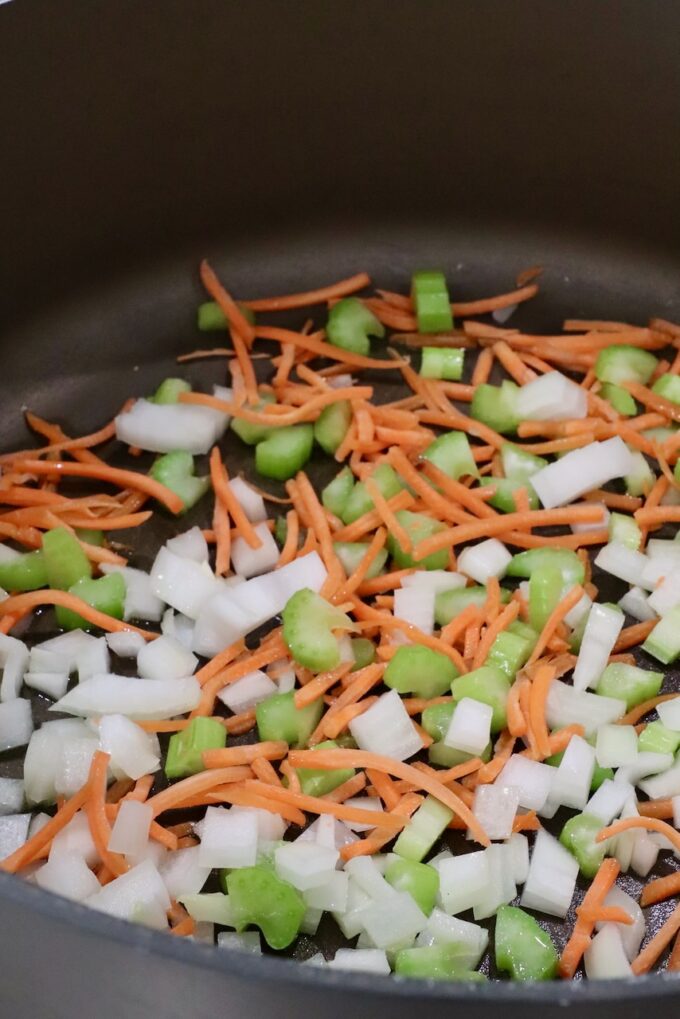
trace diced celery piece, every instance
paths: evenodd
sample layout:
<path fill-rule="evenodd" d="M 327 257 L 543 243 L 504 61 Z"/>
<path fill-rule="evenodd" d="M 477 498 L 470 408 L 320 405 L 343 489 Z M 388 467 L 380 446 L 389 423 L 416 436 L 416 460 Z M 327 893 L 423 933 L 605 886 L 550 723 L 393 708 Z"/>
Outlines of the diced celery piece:
<path fill-rule="evenodd" d="M 640 548 L 642 537 L 641 531 L 634 518 L 626 514 L 611 512 L 608 525 L 608 537 L 610 542 L 616 542 L 636 551 Z"/>
<path fill-rule="evenodd" d="M 411 285 L 412 299 L 417 319 L 419 333 L 433 333 L 450 331 L 453 327 L 453 319 L 445 277 L 443 272 L 438 270 L 422 270 L 413 274 Z"/>
<path fill-rule="evenodd" d="M 356 773 L 354 768 L 328 770 L 300 768 L 296 771 L 300 781 L 302 792 L 307 795 L 318 797 L 326 795 L 353 777 Z M 338 745 L 335 740 L 327 740 L 315 745 L 315 749 L 336 749 Z"/>
<path fill-rule="evenodd" d="M 232 417 L 230 425 L 231 430 L 244 442 L 249 445 L 255 445 L 263 440 L 271 433 L 272 429 L 265 425 L 247 421 L 240 418 Z M 258 412 L 262 412 L 266 405 L 276 402 L 276 398 L 272 392 L 265 391 L 260 393 L 260 399 L 252 409 Z"/>
<path fill-rule="evenodd" d="M 498 732 L 505 727 L 507 721 L 506 706 L 511 684 L 506 674 L 497 666 L 488 664 L 463 675 L 454 680 L 451 686 L 452 693 L 455 701 L 459 701 L 466 697 L 491 706 L 493 710 L 491 725 L 491 732 Z"/>
<path fill-rule="evenodd" d="M 624 481 L 627 494 L 637 497 L 647 495 L 655 483 L 655 476 L 643 454 L 636 450 L 630 450 L 633 466 L 631 472 L 624 477 Z"/>
<path fill-rule="evenodd" d="M 443 740 L 448 730 L 455 708 L 455 702 L 453 700 L 442 703 L 431 705 L 424 709 L 422 713 L 422 725 L 425 730 L 434 740 L 438 741 Z"/>
<path fill-rule="evenodd" d="M 114 573 L 95 579 L 85 577 L 74 584 L 69 591 L 97 610 L 116 619 L 123 619 L 126 593 L 126 584 L 122 573 Z M 61 626 L 67 630 L 81 629 L 88 630 L 92 628 L 92 624 L 77 613 L 63 607 L 58 617 Z"/>
<path fill-rule="evenodd" d="M 322 490 L 321 499 L 324 506 L 332 513 L 342 519 L 344 514 L 347 503 L 355 484 L 354 477 L 350 468 L 345 466 Z"/>
<path fill-rule="evenodd" d="M 595 365 L 595 375 L 599 381 L 619 385 L 624 382 L 635 382 L 645 384 L 649 381 L 658 363 L 658 359 L 650 352 L 631 345 L 617 344 L 602 349 L 597 357 Z"/>
<path fill-rule="evenodd" d="M 302 708 L 296 708 L 293 690 L 286 693 L 273 695 L 256 706 L 256 719 L 260 741 L 286 741 L 289 745 L 300 746 L 304 745 L 316 726 L 323 712 L 323 702 L 321 698 Z"/>
<path fill-rule="evenodd" d="M 464 350 L 461 348 L 423 347 L 420 374 L 423 378 L 458 381 L 462 378 L 464 362 Z"/>
<path fill-rule="evenodd" d="M 506 570 L 506 575 L 510 576 L 530 578 L 534 570 L 541 566 L 549 565 L 554 566 L 560 570 L 565 584 L 582 584 L 585 579 L 585 570 L 583 564 L 577 554 L 573 550 L 558 548 L 542 547 L 525 551 L 514 555 Z"/>
<path fill-rule="evenodd" d="M 464 432 L 456 431 L 449 431 L 437 437 L 423 452 L 422 457 L 430 461 L 444 473 L 455 480 L 468 475 L 477 477 L 479 472 L 473 457 L 468 437 Z"/>
<path fill-rule="evenodd" d="M 0 587 L 6 591 L 15 592 L 23 592 L 35 590 L 47 586 L 48 582 L 47 570 L 43 551 L 36 550 L 31 552 L 20 554 L 15 558 L 0 563 Z"/>
<path fill-rule="evenodd" d="M 514 495 L 522 488 L 526 491 L 529 506 L 533 511 L 539 507 L 539 501 L 535 491 L 527 480 L 514 478 L 503 478 L 485 477 L 480 480 L 480 487 L 493 487 L 497 490 L 487 501 L 492 506 L 506 513 L 517 512 L 517 506 Z"/>
<path fill-rule="evenodd" d="M 520 387 L 506 379 L 501 386 L 497 386 L 484 383 L 477 386 L 472 401 L 470 410 L 471 416 L 501 434 L 515 432 L 521 419 L 520 402 Z"/>
<path fill-rule="evenodd" d="M 513 632 L 509 628 L 497 635 L 489 652 L 486 664 L 496 666 L 502 670 L 509 680 L 513 681 L 518 671 L 528 661 L 536 641 L 536 635 L 529 637 Z"/>
<path fill-rule="evenodd" d="M 210 488 L 210 480 L 207 476 L 203 477 L 195 477 L 194 457 L 188 451 L 176 450 L 157 457 L 148 474 L 157 481 L 177 494 L 184 504 L 182 513 L 186 512 L 196 504 Z"/>
<path fill-rule="evenodd" d="M 306 905 L 300 892 L 287 882 L 278 877 L 272 869 L 265 865 L 234 869 L 226 879 L 231 911 L 237 929 L 242 929 L 253 923 L 260 928 L 268 945 L 275 949 L 283 949 L 289 946 L 298 934 L 306 911 Z"/>
<path fill-rule="evenodd" d="M 376 653 L 375 647 L 372 641 L 367 638 L 351 638 L 351 645 L 355 663 L 351 671 L 355 671 L 363 668 L 374 662 Z"/>
<path fill-rule="evenodd" d="M 481 607 L 485 604 L 488 594 L 485 586 L 472 586 L 464 588 L 456 588 L 446 591 L 439 592 L 435 597 L 435 620 L 438 626 L 444 626 L 461 613 L 468 605 L 473 604 Z"/>
<path fill-rule="evenodd" d="M 605 856 L 606 850 L 604 843 L 596 843 L 595 838 L 603 826 L 602 821 L 598 817 L 585 813 L 581 813 L 570 818 L 565 824 L 560 835 L 559 840 L 578 861 L 581 872 L 585 877 L 593 878 L 597 872 Z"/>
<path fill-rule="evenodd" d="M 448 691 L 453 681 L 458 675 L 458 670 L 451 660 L 444 654 L 418 644 L 409 644 L 398 647 L 384 674 L 384 683 L 401 694 L 411 693 L 418 697 L 429 699 L 439 696 Z"/>
<path fill-rule="evenodd" d="M 344 400 L 330 404 L 324 408 L 314 425 L 314 437 L 323 450 L 330 455 L 334 454 L 344 439 L 352 419 L 352 411 L 350 401 Z"/>
<path fill-rule="evenodd" d="M 412 817 L 408 825 L 403 829 L 394 846 L 394 853 L 406 859 L 417 862 L 421 862 L 444 831 L 454 816 L 451 810 L 429 794 Z"/>
<path fill-rule="evenodd" d="M 357 482 L 351 491 L 347 499 L 342 515 L 342 519 L 345 524 L 349 524 L 370 511 L 374 508 L 374 504 L 363 482 Z M 392 467 L 386 463 L 381 463 L 371 472 L 371 479 L 387 501 L 403 489 L 404 485 Z"/>
<path fill-rule="evenodd" d="M 370 336 L 383 337 L 385 333 L 385 327 L 358 297 L 349 297 L 341 300 L 330 309 L 326 330 L 328 341 L 335 346 L 363 355 L 368 355 L 370 351 Z"/>
<path fill-rule="evenodd" d="M 638 667 L 624 663 L 610 663 L 605 669 L 596 686 L 596 693 L 603 696 L 625 700 L 627 711 L 649 699 L 659 694 L 663 681 L 663 673 L 642 669 Z"/>
<path fill-rule="evenodd" d="M 680 377 L 669 373 L 664 373 L 656 380 L 651 388 L 653 392 L 674 403 L 680 404 Z"/>
<path fill-rule="evenodd" d="M 671 664 L 680 654 L 680 605 L 677 605 L 661 618 L 642 645 L 642 649 L 665 664 Z"/>
<path fill-rule="evenodd" d="M 312 424 L 298 424 L 271 430 L 268 436 L 256 445 L 255 463 L 258 473 L 274 480 L 285 481 L 292 477 L 305 466 L 312 453 L 314 433 Z"/>
<path fill-rule="evenodd" d="M 487 982 L 487 977 L 482 973 L 465 967 L 467 946 L 453 943 L 403 949 L 397 953 L 394 965 L 394 971 L 397 976 L 434 980 L 444 980 L 462 982 Z"/>
<path fill-rule="evenodd" d="M 335 542 L 333 546 L 336 554 L 348 576 L 357 569 L 370 546 L 369 543 L 357 542 Z M 384 548 L 379 550 L 372 562 L 366 574 L 366 579 L 371 579 L 377 576 L 382 572 L 388 557 L 388 552 Z"/>
<path fill-rule="evenodd" d="M 152 402 L 159 404 L 177 404 L 180 393 L 191 392 L 191 386 L 186 380 L 178 378 L 166 378 L 159 386 L 152 398 Z"/>
<path fill-rule="evenodd" d="M 434 907 L 439 886 L 439 874 L 434 868 L 426 864 L 403 859 L 391 859 L 385 871 L 385 878 L 396 890 L 408 892 L 425 915 L 429 915 Z"/>
<path fill-rule="evenodd" d="M 638 752 L 648 752 L 660 754 L 675 754 L 680 746 L 680 734 L 669 729 L 657 720 L 648 724 L 638 737 Z"/>
<path fill-rule="evenodd" d="M 558 566 L 547 563 L 532 570 L 529 582 L 529 620 L 532 627 L 538 632 L 542 631 L 550 615 L 560 601 L 564 584 L 563 574 Z"/>
<path fill-rule="evenodd" d="M 197 313 L 197 326 L 200 331 L 222 331 L 227 329 L 228 325 L 228 320 L 221 308 L 215 301 L 208 301 L 199 305 Z M 255 324 L 255 315 L 252 310 L 240 302 L 236 302 L 240 310 L 248 322 Z"/>
<path fill-rule="evenodd" d="M 511 443 L 504 443 L 501 448 L 501 462 L 505 477 L 524 481 L 548 465 L 548 461 L 544 458 L 526 451 Z"/>
<path fill-rule="evenodd" d="M 340 664 L 340 646 L 332 630 L 351 630 L 353 625 L 349 617 L 309 588 L 303 588 L 295 593 L 287 602 L 282 614 L 284 640 L 295 661 L 315 672 L 319 672 L 332 670 Z"/>
<path fill-rule="evenodd" d="M 165 773 L 168 779 L 177 779 L 204 771 L 202 756 L 204 750 L 225 748 L 227 739 L 225 726 L 215 718 L 205 717 L 192 718 L 187 728 L 170 736 L 165 764 Z"/>
<path fill-rule="evenodd" d="M 432 553 L 422 559 L 416 559 L 414 555 L 404 551 L 394 535 L 390 533 L 387 539 L 387 546 L 397 568 L 407 568 L 418 566 L 422 569 L 431 570 L 445 569 L 448 562 L 448 550 L 444 549 Z M 444 524 L 424 514 L 400 509 L 395 515 L 397 519 L 409 536 L 414 547 L 427 538 L 445 529 Z"/>
<path fill-rule="evenodd" d="M 535 981 L 550 980 L 556 977 L 559 959 L 558 954 L 548 933 L 544 931 L 533 917 L 520 908 L 502 904 L 496 915 L 495 936 L 495 959 L 497 968 L 501 971 L 506 972 L 516 981 Z"/>
<path fill-rule="evenodd" d="M 603 383 L 599 395 L 604 399 L 619 413 L 625 416 L 633 416 L 637 414 L 637 405 L 631 394 L 626 390 L 618 386 L 611 383 Z"/>

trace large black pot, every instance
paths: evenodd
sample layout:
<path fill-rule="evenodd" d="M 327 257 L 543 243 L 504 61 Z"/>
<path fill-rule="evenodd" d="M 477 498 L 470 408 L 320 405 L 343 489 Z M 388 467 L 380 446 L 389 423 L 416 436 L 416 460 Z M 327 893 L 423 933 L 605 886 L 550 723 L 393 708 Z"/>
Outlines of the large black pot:
<path fill-rule="evenodd" d="M 2 368 L 0 375 L 0 424 L 3 446 L 22 441 L 20 408 L 26 403 L 83 431 L 110 415 L 130 391 L 143 392 L 192 340 L 196 258 L 210 253 L 238 295 L 302 289 L 364 268 L 389 285 L 403 285 L 418 264 L 442 265 L 461 299 L 510 287 L 516 271 L 538 261 L 547 267 L 541 301 L 523 322 L 555 326 L 562 314 L 643 320 L 655 312 L 677 318 L 680 221 L 677 138 L 680 125 L 679 9 L 667 0 L 620 0 L 616 3 L 557 0 L 337 0 L 16 0 L 0 7 L 0 181 Z M 624 1019 L 649 1006 L 669 1016 L 680 1000 L 680 988 L 672 979 L 650 978 L 627 984 L 432 986 L 312 970 L 281 959 L 244 957 L 185 943 L 99 916 L 4 875 L 0 881 L 0 998 L 3 1014 L 18 1016 L 174 1017 L 344 1015 L 362 1019 L 386 1008 L 405 1018 L 419 1005 L 435 1018 L 461 1008 L 473 1019 L 497 1009 L 532 1019 L 555 1005 L 576 1008 L 585 1019 L 609 1007 Z"/>

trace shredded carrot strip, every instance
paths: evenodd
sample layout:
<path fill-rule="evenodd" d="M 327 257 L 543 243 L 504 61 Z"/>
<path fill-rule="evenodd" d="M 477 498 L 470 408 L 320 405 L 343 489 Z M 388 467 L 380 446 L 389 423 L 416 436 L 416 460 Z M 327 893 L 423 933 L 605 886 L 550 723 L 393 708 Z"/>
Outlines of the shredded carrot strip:
<path fill-rule="evenodd" d="M 672 843 L 676 850 L 680 852 L 680 832 L 661 819 L 653 817 L 634 816 L 626 818 L 622 818 L 601 830 L 596 837 L 596 842 L 601 842 L 631 829 L 641 828 L 648 831 L 655 831 L 665 836 Z"/>
<path fill-rule="evenodd" d="M 551 752 L 548 727 L 545 713 L 547 697 L 550 685 L 555 677 L 555 670 L 551 665 L 547 664 L 539 667 L 536 672 L 530 687 L 529 708 L 529 718 L 533 732 L 538 752 L 542 759 L 549 757 Z"/>
<path fill-rule="evenodd" d="M 388 827 L 383 826 L 375 828 L 365 839 L 343 846 L 340 851 L 341 858 L 346 861 L 357 856 L 372 855 L 380 851 L 385 844 L 394 838 L 394 832 Z M 422 797 L 414 793 L 406 793 L 401 799 L 389 816 L 408 819 L 422 803 Z M 377 812 L 373 812 L 375 817 Z"/>
<path fill-rule="evenodd" d="M 262 547 L 262 542 L 229 485 L 229 477 L 218 447 L 214 446 L 210 455 L 210 469 L 211 479 L 216 497 L 222 504 L 233 520 L 240 534 L 251 548 L 256 549 Z"/>
<path fill-rule="evenodd" d="M 131 631 L 138 634 L 148 641 L 156 639 L 158 634 L 147 631 L 112 617 L 95 609 L 83 600 L 74 595 L 64 591 L 43 589 L 27 592 L 9 597 L 0 603 L 0 617 L 11 615 L 22 615 L 35 608 L 45 605 L 58 605 L 69 609 L 79 614 L 96 626 L 109 632 L 120 631 Z"/>
<path fill-rule="evenodd" d="M 360 273 L 331 285 L 316 290 L 276 297 L 256 299 L 240 302 L 246 307 L 254 311 L 276 311 L 303 308 L 348 296 L 370 285 L 370 277 L 365 273 Z"/>
<path fill-rule="evenodd" d="M 292 562 L 296 555 L 298 550 L 299 534 L 299 519 L 297 511 L 291 508 L 286 515 L 286 539 L 279 558 L 277 566 L 280 567 Z"/>
<path fill-rule="evenodd" d="M 672 693 L 662 694 L 643 702 L 632 709 L 619 720 L 618 724 L 625 725 L 635 725 L 647 714 L 654 710 L 658 705 L 667 701 L 672 700 L 680 695 L 676 692 Z"/>
<path fill-rule="evenodd" d="M 282 343 L 288 343 L 319 356 L 335 361 L 339 361 L 351 366 L 362 368 L 393 370 L 395 366 L 393 362 L 366 357 L 325 342 L 321 338 L 323 333 L 319 332 L 308 335 L 283 328 L 259 325 L 254 328 L 256 337 Z"/>
<path fill-rule="evenodd" d="M 288 751 L 288 744 L 283 741 L 268 741 L 256 744 L 220 749 L 205 750 L 202 755 L 204 765 L 208 769 L 220 769 L 249 764 L 254 760 L 259 757 L 269 760 L 279 760 L 284 759 Z"/>
<path fill-rule="evenodd" d="M 296 691 L 294 698 L 296 707 L 300 709 L 312 703 L 334 686 L 345 676 L 349 674 L 352 666 L 351 662 L 344 662 L 333 670 L 318 675 L 308 683 L 300 690 Z"/>
<path fill-rule="evenodd" d="M 329 814 L 341 820 L 347 820 L 370 824 L 379 824 L 391 828 L 394 834 L 404 827 L 404 822 L 391 814 L 377 811 L 373 812 L 359 808 L 351 807 L 325 799 L 306 795 L 282 787 L 276 787 L 251 780 L 245 782 L 245 789 L 258 793 L 264 798 L 270 798 L 279 802 L 288 803 L 310 813 Z M 290 763 L 291 768 L 304 767 L 304 764 L 297 765 L 292 759 Z M 304 751 L 308 754 L 322 752 Z"/>
<path fill-rule="evenodd" d="M 623 651 L 642 643 L 653 629 L 656 624 L 657 620 L 647 620 L 627 627 L 622 630 L 612 652 L 617 653 Z"/>
<path fill-rule="evenodd" d="M 571 979 L 575 974 L 582 957 L 589 945 L 595 921 L 582 915 L 593 909 L 600 908 L 606 896 L 613 886 L 620 869 L 618 862 L 614 859 L 605 859 L 599 868 L 585 896 L 582 904 L 577 911 L 577 919 L 571 936 L 562 953 L 559 964 L 559 973 L 561 977 Z"/>
<path fill-rule="evenodd" d="M 583 588 L 577 584 L 558 604 L 548 617 L 530 657 L 528 664 L 535 662 L 542 656 L 550 640 L 565 617 L 583 596 Z"/>
<path fill-rule="evenodd" d="M 190 776 L 177 782 L 153 796 L 147 801 L 154 809 L 154 818 L 168 810 L 176 809 L 189 799 L 206 793 L 221 785 L 242 780 L 242 768 L 226 767 L 207 770 Z"/>
<path fill-rule="evenodd" d="M 293 767 L 306 767 L 328 769 L 348 767 L 371 768 L 408 781 L 418 788 L 423 788 L 465 821 L 476 841 L 485 846 L 489 844 L 488 837 L 475 817 L 459 797 L 441 784 L 439 780 L 421 772 L 411 765 L 365 751 L 340 749 L 328 750 L 292 751 L 289 758 Z"/>
<path fill-rule="evenodd" d="M 75 815 L 85 804 L 90 794 L 90 778 L 61 808 L 48 822 L 15 851 L 0 862 L 0 869 L 8 873 L 16 873 L 37 858 L 42 851 L 51 844 L 54 838 L 72 819 Z"/>
<path fill-rule="evenodd" d="M 175 514 L 180 513 L 184 508 L 184 504 L 177 494 L 147 475 L 132 471 L 115 468 L 105 465 L 86 463 L 54 462 L 46 463 L 40 460 L 22 459 L 14 462 L 14 466 L 29 474 L 41 476 L 55 474 L 63 476 L 85 477 L 104 481 L 122 488 L 132 488 L 154 498 Z"/>
<path fill-rule="evenodd" d="M 496 619 L 487 628 L 480 640 L 472 662 L 472 667 L 477 668 L 485 662 L 491 648 L 497 636 L 504 630 L 517 618 L 519 611 L 519 603 L 510 601 Z"/>
<path fill-rule="evenodd" d="M 645 907 L 659 902 L 665 899 L 680 894 L 680 872 L 677 871 L 673 873 L 648 882 L 642 890 L 640 901 L 641 906 Z M 640 810 L 650 805 L 644 803 L 639 805 Z M 670 813 L 665 816 L 673 817 L 672 806 Z M 647 812 L 645 816 L 651 816 Z"/>
<path fill-rule="evenodd" d="M 129 871 L 129 865 L 120 854 L 109 852 L 108 845 L 111 833 L 111 828 L 106 813 L 106 801 L 107 771 L 110 755 L 99 750 L 93 755 L 89 778 L 89 797 L 84 805 L 91 835 L 99 856 L 106 867 L 112 874 L 119 876 Z"/>
<path fill-rule="evenodd" d="M 678 904 L 656 934 L 641 951 L 631 965 L 634 975 L 640 975 L 648 972 L 657 961 L 670 942 L 680 929 L 680 904 Z"/>

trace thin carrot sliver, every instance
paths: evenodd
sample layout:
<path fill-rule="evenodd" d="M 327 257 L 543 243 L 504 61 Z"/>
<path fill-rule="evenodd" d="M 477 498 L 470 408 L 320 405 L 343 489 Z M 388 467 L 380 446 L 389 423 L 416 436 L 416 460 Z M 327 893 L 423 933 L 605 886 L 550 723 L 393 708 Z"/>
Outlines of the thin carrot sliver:
<path fill-rule="evenodd" d="M 582 904 L 577 911 L 577 920 L 570 938 L 562 953 L 559 964 L 559 973 L 561 977 L 569 979 L 573 978 L 583 955 L 588 947 L 595 922 L 581 915 L 582 910 L 586 913 L 594 907 L 600 907 L 609 891 L 613 886 L 620 869 L 619 863 L 614 859 L 605 859 L 599 868 L 585 896 Z"/>
<path fill-rule="evenodd" d="M 579 585 L 575 585 L 553 610 L 546 621 L 535 646 L 529 658 L 528 664 L 532 664 L 541 657 L 558 626 L 583 596 L 583 588 Z"/>
<path fill-rule="evenodd" d="M 487 628 L 480 640 L 472 663 L 472 668 L 477 668 L 482 665 L 485 661 L 497 636 L 504 630 L 517 618 L 520 606 L 517 602 L 510 601 L 498 616 Z"/>
<path fill-rule="evenodd" d="M 351 807 L 325 799 L 307 795 L 282 787 L 277 787 L 266 785 L 255 780 L 245 781 L 245 789 L 259 794 L 264 798 L 269 798 L 295 806 L 304 811 L 320 814 L 329 814 L 341 820 L 356 821 L 360 823 L 378 824 L 390 827 L 394 833 L 404 828 L 404 823 L 390 814 L 379 811 L 373 812 L 360 808 Z M 291 760 L 289 765 L 293 768 L 304 767 Z M 303 753 L 316 753 L 310 750 Z"/>
<path fill-rule="evenodd" d="M 423 788 L 464 820 L 471 831 L 476 841 L 485 846 L 489 844 L 489 840 L 478 821 L 460 798 L 428 774 L 423 774 L 411 765 L 365 751 L 340 749 L 330 750 L 291 751 L 290 759 L 293 766 L 327 769 L 350 767 L 375 769 L 410 782 L 418 788 Z"/>
<path fill-rule="evenodd" d="M 72 819 L 85 804 L 90 794 L 90 778 L 63 806 L 43 827 L 36 832 L 20 847 L 0 862 L 0 869 L 8 873 L 16 873 L 35 859 L 46 847 L 50 846 L 54 838 Z"/>
<path fill-rule="evenodd" d="M 647 973 L 657 961 L 670 942 L 680 929 L 680 904 L 678 904 L 656 934 L 645 946 L 631 964 L 632 971 L 636 975 Z"/>
<path fill-rule="evenodd" d="M 120 876 L 130 869 L 126 860 L 119 854 L 109 851 L 108 845 L 111 834 L 111 827 L 107 818 L 106 805 L 107 771 L 110 755 L 98 749 L 93 755 L 89 778 L 89 796 L 84 806 L 92 838 L 98 854 L 102 862 L 113 875 Z"/>
<path fill-rule="evenodd" d="M 635 816 L 619 819 L 601 830 L 596 837 L 595 842 L 601 842 L 629 830 L 638 828 L 659 833 L 665 836 L 673 845 L 676 851 L 680 853 L 680 832 L 671 825 L 661 819 L 653 817 Z"/>
<path fill-rule="evenodd" d="M 0 602 L 0 618 L 9 615 L 21 615 L 35 608 L 46 605 L 58 605 L 71 610 L 81 615 L 90 622 L 102 629 L 110 632 L 131 631 L 138 634 L 148 641 L 156 639 L 159 635 L 114 618 L 95 609 L 80 598 L 68 592 L 58 590 L 42 589 L 11 596 Z"/>
<path fill-rule="evenodd" d="M 547 697 L 550 685 L 555 677 L 555 669 L 549 664 L 543 664 L 537 670 L 530 687 L 529 708 L 529 719 L 536 743 L 536 747 L 540 755 L 544 759 L 550 756 L 551 752 L 548 727 L 545 713 Z"/>
<path fill-rule="evenodd" d="M 256 549 L 262 547 L 262 541 L 244 511 L 240 503 L 233 493 L 229 483 L 229 477 L 218 447 L 214 446 L 210 455 L 210 474 L 216 498 L 224 505 L 225 509 L 233 520 L 240 534 L 251 548 Z"/>

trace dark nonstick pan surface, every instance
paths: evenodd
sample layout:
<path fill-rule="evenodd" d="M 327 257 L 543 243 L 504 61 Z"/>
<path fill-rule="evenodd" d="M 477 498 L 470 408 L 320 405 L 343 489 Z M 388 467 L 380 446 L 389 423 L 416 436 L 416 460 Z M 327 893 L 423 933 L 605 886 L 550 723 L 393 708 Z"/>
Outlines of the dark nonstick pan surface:
<path fill-rule="evenodd" d="M 680 198 L 676 184 L 680 78 L 674 44 L 680 20 L 666 4 L 438 3 L 165 3 L 23 2 L 0 8 L 0 121 L 5 127 L 2 245 L 0 423 L 3 449 L 27 443 L 20 410 L 26 406 L 81 433 L 108 419 L 128 396 L 146 393 L 173 369 L 175 356 L 199 344 L 194 322 L 197 258 L 208 254 L 237 297 L 300 290 L 366 269 L 380 285 L 404 290 L 415 267 L 441 265 L 460 300 L 509 289 L 517 271 L 537 262 L 546 266 L 541 296 L 515 318 L 527 330 L 555 328 L 563 317 L 610 317 L 641 323 L 654 313 L 678 320 Z M 624 984 L 473 987 L 405 983 L 301 968 L 284 960 L 219 953 L 110 920 L 5 877 L 0 880 L 0 998 L 8 1014 L 127 1016 L 297 1015 L 310 1008 L 321 1016 L 368 1016 L 385 1007 L 405 1016 L 421 999 L 434 1017 L 464 1007 L 473 1018 L 499 1007 L 536 1016 L 547 1007 L 573 1005 L 589 1016 L 610 1005 L 623 1016 L 638 1015 L 648 1000 L 669 1014 L 678 999 L 673 979 L 651 978 Z M 159 515 L 156 535 L 137 553 L 145 566 L 174 525 Z M 226 443 L 229 468 L 250 470 L 251 458 L 236 441 Z M 219 381 L 217 363 L 189 366 L 195 384 Z M 321 948 L 335 947 L 331 925 L 322 929 Z M 297 954 L 306 958 L 316 947 L 303 940 Z M 661 922 L 673 904 L 666 903 L 653 921 Z M 563 925 L 548 923 L 559 944 Z M 620 883 L 635 895 L 634 877 Z"/>

